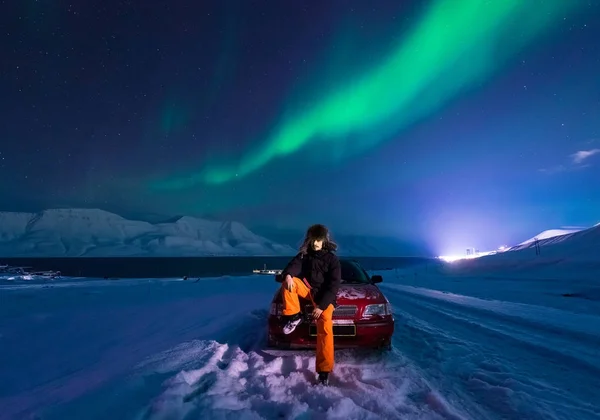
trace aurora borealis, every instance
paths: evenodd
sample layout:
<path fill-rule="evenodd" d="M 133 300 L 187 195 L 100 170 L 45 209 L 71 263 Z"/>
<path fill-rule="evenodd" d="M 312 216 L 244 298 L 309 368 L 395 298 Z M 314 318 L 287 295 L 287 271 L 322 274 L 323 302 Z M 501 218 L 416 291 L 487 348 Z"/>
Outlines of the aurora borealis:
<path fill-rule="evenodd" d="M 196 215 L 238 220 L 257 231 L 300 230 L 314 221 L 330 224 L 334 231 L 424 240 L 440 253 L 451 253 L 466 246 L 489 247 L 525 239 L 543 229 L 567 225 L 588 225 L 600 219 L 600 155 L 592 152 L 600 147 L 600 47 L 600 4 L 586 1 L 538 0 L 443 0 L 369 3 L 356 0 L 292 4 L 268 1 L 253 6 L 243 1 L 228 0 L 176 6 L 156 2 L 122 1 L 64 7 L 50 2 L 21 2 L 2 18 L 8 29 L 1 47 L 8 64 L 1 81 L 3 115 L 10 124 L 4 129 L 0 160 L 0 191 L 4 210 L 26 210 L 62 206 L 95 206 L 124 214 Z"/>
<path fill-rule="evenodd" d="M 397 133 L 417 119 L 429 115 L 462 90 L 485 79 L 498 67 L 503 65 L 506 57 L 516 52 L 575 7 L 577 3 L 558 0 L 545 2 L 541 10 L 536 3 L 514 0 L 487 2 L 479 0 L 438 0 L 433 2 L 422 18 L 418 18 L 414 29 L 401 39 L 400 46 L 369 72 L 347 82 L 347 85 L 320 100 L 289 120 L 275 125 L 274 133 L 267 141 L 243 156 L 239 164 L 216 168 L 209 165 L 207 171 L 167 183 L 171 188 L 186 187 L 196 181 L 208 183 L 223 183 L 257 170 L 279 156 L 289 155 L 314 142 L 323 141 L 344 142 L 344 149 L 367 148 L 382 139 L 383 135 L 374 140 L 371 131 L 381 131 L 381 125 L 392 126 L 387 131 Z M 509 33 L 516 21 L 524 25 L 518 38 Z M 356 143 L 347 142 L 347 135 L 359 133 Z"/>

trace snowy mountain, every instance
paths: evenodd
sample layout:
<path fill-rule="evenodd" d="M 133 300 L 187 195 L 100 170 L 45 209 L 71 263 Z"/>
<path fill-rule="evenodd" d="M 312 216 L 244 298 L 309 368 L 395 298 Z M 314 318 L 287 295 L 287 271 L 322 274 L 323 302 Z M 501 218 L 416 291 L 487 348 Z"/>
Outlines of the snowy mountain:
<path fill-rule="evenodd" d="M 116 214 L 97 209 L 50 209 L 36 213 L 0 212 L 0 256 L 9 257 L 26 256 L 30 257 L 77 256 L 216 256 L 293 255 L 296 250 L 286 245 L 282 245 L 255 234 L 239 223 L 210 221 L 191 217 L 182 217 L 167 223 L 152 223 L 144 221 L 126 219 Z"/>

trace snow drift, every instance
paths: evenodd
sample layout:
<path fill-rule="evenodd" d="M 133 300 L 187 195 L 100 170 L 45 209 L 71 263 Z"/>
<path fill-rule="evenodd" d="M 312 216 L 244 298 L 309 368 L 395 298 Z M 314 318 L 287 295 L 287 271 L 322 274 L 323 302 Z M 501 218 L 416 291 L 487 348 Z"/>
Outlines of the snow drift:
<path fill-rule="evenodd" d="M 137 220 L 130 220 L 113 213 L 97 209 L 51 209 L 36 213 L 0 212 L 0 256 L 13 257 L 96 256 L 210 256 L 293 255 L 296 251 L 287 245 L 279 244 L 255 234 L 238 222 L 219 222 L 190 217 L 182 217 L 167 223 L 153 223 Z"/>

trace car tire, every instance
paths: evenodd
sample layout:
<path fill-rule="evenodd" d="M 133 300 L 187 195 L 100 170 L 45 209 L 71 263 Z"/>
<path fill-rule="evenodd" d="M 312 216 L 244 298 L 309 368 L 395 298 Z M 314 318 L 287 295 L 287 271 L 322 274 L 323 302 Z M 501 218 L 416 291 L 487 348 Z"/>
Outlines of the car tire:
<path fill-rule="evenodd" d="M 392 344 L 391 339 L 388 343 L 384 343 L 380 348 L 382 350 L 387 352 L 392 350 Z"/>

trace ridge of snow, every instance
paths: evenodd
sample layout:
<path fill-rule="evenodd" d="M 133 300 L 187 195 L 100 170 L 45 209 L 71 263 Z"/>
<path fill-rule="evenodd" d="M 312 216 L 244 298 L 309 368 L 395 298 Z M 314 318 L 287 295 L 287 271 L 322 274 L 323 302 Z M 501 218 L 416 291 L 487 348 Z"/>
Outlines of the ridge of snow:
<path fill-rule="evenodd" d="M 578 232 L 586 228 L 563 228 L 559 229 L 552 229 L 546 230 L 531 238 L 517 245 L 524 245 L 533 242 L 537 239 L 538 240 L 542 240 Z"/>
<path fill-rule="evenodd" d="M 171 223 L 152 223 L 144 221 L 127 219 L 119 215 L 99 209 L 65 208 L 61 209 L 49 209 L 36 213 L 0 212 L 0 256 L 12 257 L 103 256 L 185 256 L 230 255 L 234 256 L 267 255 L 295 255 L 295 250 L 289 246 L 276 243 L 252 232 L 239 222 L 219 222 L 184 216 Z"/>
<path fill-rule="evenodd" d="M 554 252 L 560 252 L 565 256 L 576 255 L 581 256 L 583 254 L 587 255 L 588 251 L 595 251 L 600 243 L 600 226 L 595 226 L 585 229 L 579 229 L 557 235 L 550 235 L 545 238 L 539 238 L 537 243 L 540 247 L 549 248 Z M 535 247 L 535 241 L 527 241 L 510 248 L 509 251 L 518 251 L 528 249 Z M 559 244 L 560 246 L 556 248 Z"/>

